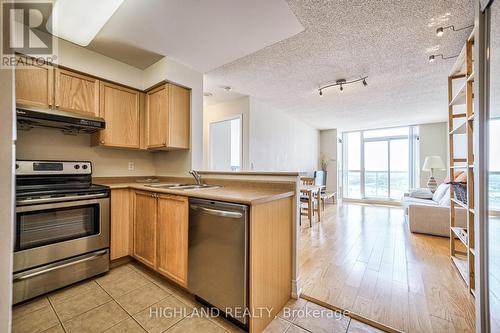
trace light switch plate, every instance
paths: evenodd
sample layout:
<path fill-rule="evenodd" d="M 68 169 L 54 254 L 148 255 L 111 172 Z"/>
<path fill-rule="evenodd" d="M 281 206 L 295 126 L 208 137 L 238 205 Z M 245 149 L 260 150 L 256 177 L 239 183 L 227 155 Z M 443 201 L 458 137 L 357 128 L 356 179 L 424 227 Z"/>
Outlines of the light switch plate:
<path fill-rule="evenodd" d="M 128 171 L 134 171 L 135 169 L 135 163 L 133 162 L 129 162 L 128 165 Z"/>

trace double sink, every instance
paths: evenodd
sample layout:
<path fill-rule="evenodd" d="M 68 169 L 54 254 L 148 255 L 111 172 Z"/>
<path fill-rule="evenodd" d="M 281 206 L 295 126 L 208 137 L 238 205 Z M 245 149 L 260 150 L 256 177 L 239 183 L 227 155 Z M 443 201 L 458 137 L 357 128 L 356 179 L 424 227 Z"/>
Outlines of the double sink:
<path fill-rule="evenodd" d="M 217 185 L 199 184 L 149 184 L 151 185 L 146 185 L 147 187 L 164 189 L 179 190 L 186 190 L 205 189 L 213 189 L 221 187 Z"/>

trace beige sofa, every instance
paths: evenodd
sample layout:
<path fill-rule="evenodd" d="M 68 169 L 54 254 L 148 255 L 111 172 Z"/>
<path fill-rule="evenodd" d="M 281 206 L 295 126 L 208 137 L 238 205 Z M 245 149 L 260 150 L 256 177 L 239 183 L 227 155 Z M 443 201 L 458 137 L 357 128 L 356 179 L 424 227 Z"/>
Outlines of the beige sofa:
<path fill-rule="evenodd" d="M 449 208 L 450 202 L 450 193 L 448 184 L 441 184 L 430 199 L 415 198 L 406 193 L 402 200 L 405 211 L 405 218 L 409 226 L 410 232 L 419 233 L 440 236 L 449 237 L 450 231 L 450 212 Z M 461 208 L 456 210 L 455 225 L 458 227 L 466 228 L 466 210 Z"/>

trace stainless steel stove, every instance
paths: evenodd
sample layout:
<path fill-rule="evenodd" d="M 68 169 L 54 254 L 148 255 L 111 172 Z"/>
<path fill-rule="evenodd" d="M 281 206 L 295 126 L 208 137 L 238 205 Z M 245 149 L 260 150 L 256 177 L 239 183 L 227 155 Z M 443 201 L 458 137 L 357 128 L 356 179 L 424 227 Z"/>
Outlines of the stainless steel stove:
<path fill-rule="evenodd" d="M 109 271 L 110 191 L 108 187 L 92 184 L 92 162 L 82 161 L 24 161 L 16 161 L 16 216 L 14 258 L 13 294 L 14 304 L 104 272 Z"/>

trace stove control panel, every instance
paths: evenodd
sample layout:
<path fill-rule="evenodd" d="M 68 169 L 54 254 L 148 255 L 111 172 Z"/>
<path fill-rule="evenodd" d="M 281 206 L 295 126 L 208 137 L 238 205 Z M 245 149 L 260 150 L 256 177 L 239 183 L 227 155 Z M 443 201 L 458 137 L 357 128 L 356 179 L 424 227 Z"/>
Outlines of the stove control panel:
<path fill-rule="evenodd" d="M 16 163 L 16 175 L 55 175 L 59 174 L 64 175 L 72 174 L 87 175 L 91 174 L 91 162 L 87 161 L 37 161 L 17 160 Z"/>

